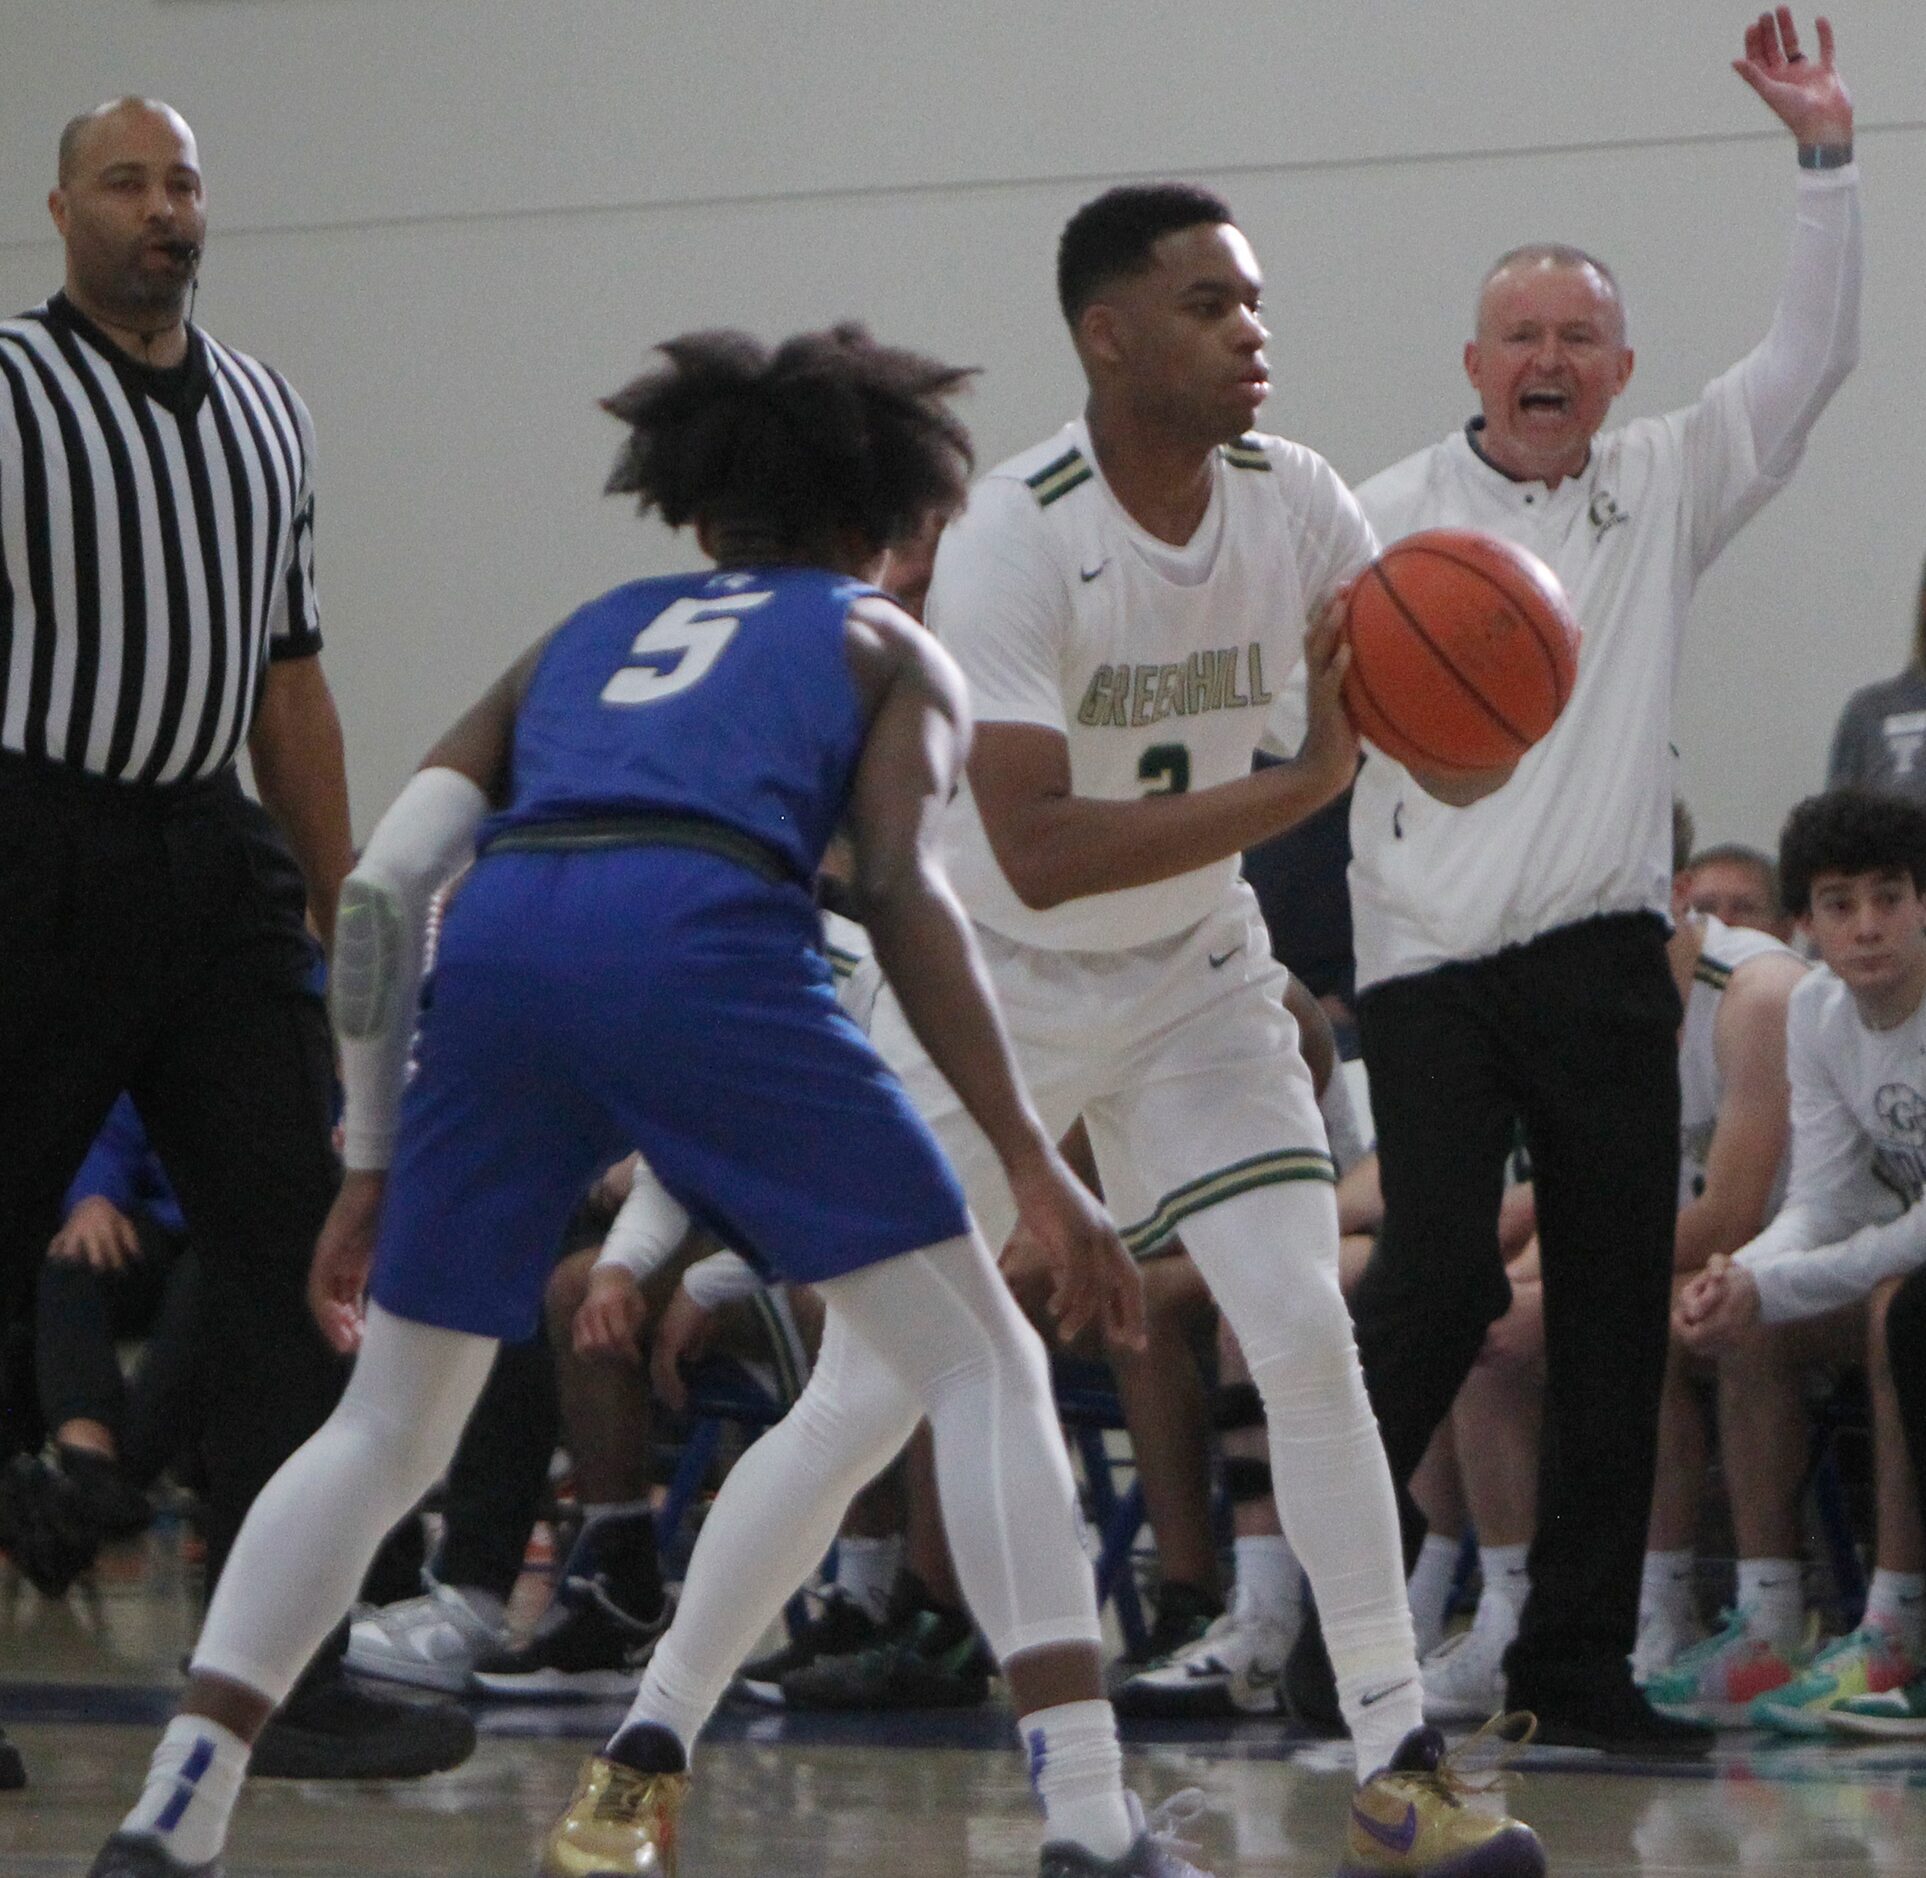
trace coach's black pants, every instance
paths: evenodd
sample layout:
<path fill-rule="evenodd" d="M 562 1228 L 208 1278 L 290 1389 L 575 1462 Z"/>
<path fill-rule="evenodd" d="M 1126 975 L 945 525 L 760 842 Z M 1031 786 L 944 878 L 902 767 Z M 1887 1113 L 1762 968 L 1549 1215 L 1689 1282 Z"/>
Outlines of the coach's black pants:
<path fill-rule="evenodd" d="M 184 1211 L 202 1265 L 207 1387 L 204 1441 L 210 1577 L 218 1573 L 254 1493 L 330 1412 L 346 1373 L 311 1321 L 304 1298 L 310 1255 L 339 1178 L 331 1146 L 332 1058 L 324 1007 L 308 981 L 315 953 L 304 926 L 302 881 L 264 813 L 244 798 L 233 775 L 170 790 L 121 786 L 0 754 L 0 1277 L 17 1307 L 53 1232 L 63 1193 L 120 1092 L 129 1091 Z"/>
<path fill-rule="evenodd" d="M 1889 1307 L 1886 1326 L 1889 1357 L 1905 1435 L 1922 1506 L 1926 1506 L 1926 1267 L 1912 1272 L 1895 1292 Z"/>
<path fill-rule="evenodd" d="M 1521 1124 L 1534 1175 L 1543 1260 L 1547 1381 L 1538 1525 L 1530 1557 L 1532 1591 L 1506 1668 L 1519 1698 L 1623 1678 L 1635 1634 L 1641 1564 L 1652 1492 L 1679 1177 L 1678 999 L 1657 918 L 1631 914 L 1586 920 L 1487 958 L 1376 985 L 1360 1001 L 1360 1027 L 1378 1135 L 1386 1213 L 1382 1235 L 1353 1300 L 1361 1358 L 1412 1538 L 1423 1526 L 1403 1489 L 1463 1383 L 1488 1327 L 1510 1302 L 1496 1232 L 1506 1157 Z"/>

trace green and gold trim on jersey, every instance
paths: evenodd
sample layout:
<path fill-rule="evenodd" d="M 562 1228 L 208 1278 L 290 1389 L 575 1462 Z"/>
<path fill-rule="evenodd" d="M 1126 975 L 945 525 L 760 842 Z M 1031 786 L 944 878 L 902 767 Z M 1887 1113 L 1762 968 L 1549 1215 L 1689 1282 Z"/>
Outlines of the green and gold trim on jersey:
<path fill-rule="evenodd" d="M 851 977 L 864 962 L 863 955 L 830 942 L 825 944 L 825 952 L 832 971 L 833 981 L 839 987 Z"/>
<path fill-rule="evenodd" d="M 1064 495 L 1093 478 L 1094 470 L 1079 448 L 1074 447 L 1024 480 L 1041 507 L 1047 507 Z"/>
<path fill-rule="evenodd" d="M 1715 959 L 1702 955 L 1695 966 L 1693 975 L 1696 982 L 1702 983 L 1717 991 L 1723 992 L 1729 984 L 1735 968 Z"/>
<path fill-rule="evenodd" d="M 1164 1195 L 1147 1218 L 1121 1230 L 1124 1243 L 1133 1256 L 1142 1258 L 1161 1250 L 1188 1217 L 1259 1187 L 1304 1181 L 1336 1182 L 1336 1169 L 1329 1153 L 1309 1148 L 1272 1151 L 1240 1160 L 1180 1185 Z"/>
<path fill-rule="evenodd" d="M 1224 460 L 1233 467 L 1267 473 L 1273 473 L 1273 465 L 1262 443 L 1255 435 L 1248 434 L 1222 446 L 1221 453 Z"/>

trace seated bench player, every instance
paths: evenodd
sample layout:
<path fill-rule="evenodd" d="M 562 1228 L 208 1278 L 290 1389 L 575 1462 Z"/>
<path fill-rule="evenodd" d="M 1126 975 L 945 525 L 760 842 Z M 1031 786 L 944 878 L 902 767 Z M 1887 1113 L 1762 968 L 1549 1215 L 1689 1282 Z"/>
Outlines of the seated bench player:
<path fill-rule="evenodd" d="M 1813 1322 L 1842 1309 L 1863 1308 L 1870 1329 L 1880 1514 L 1877 1566 L 1861 1625 L 1819 1654 L 1801 1677 L 1755 1697 L 1748 1711 L 1752 1723 L 1796 1733 L 1824 1732 L 1830 1711 L 1898 1690 L 1914 1679 L 1920 1662 L 1923 1576 L 1918 1503 L 1896 1407 L 1878 1410 L 1890 1373 L 1882 1359 L 1884 1310 L 1897 1283 L 1926 1262 L 1926 1079 L 1920 1067 L 1926 1034 L 1926 808 L 1898 797 L 1847 786 L 1806 800 L 1793 811 L 1782 836 L 1780 866 L 1787 907 L 1802 919 L 1824 964 L 1797 988 L 1788 1007 L 1787 1066 L 1791 1089 L 1792 1149 L 1787 1198 L 1770 1225 L 1729 1259 L 1715 1256 L 1677 1298 L 1674 1326 L 1689 1347 L 1709 1353 L 1734 1352 L 1778 1327 Z"/>

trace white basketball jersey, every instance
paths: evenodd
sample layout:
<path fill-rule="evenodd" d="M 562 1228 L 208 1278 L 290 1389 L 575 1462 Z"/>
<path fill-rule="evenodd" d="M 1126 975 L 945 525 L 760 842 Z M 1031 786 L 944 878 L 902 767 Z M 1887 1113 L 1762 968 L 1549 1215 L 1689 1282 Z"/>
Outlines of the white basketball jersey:
<path fill-rule="evenodd" d="M 1715 1053 L 1715 1027 L 1722 997 L 1735 971 L 1752 959 L 1775 954 L 1797 960 L 1798 954 L 1770 934 L 1751 929 L 1730 927 L 1706 915 L 1703 947 L 1686 1000 L 1679 1059 L 1682 1102 L 1680 1204 L 1681 1210 L 1704 1191 L 1709 1150 L 1724 1093 Z M 1789 1156 L 1781 1163 L 1766 1215 L 1776 1212 L 1785 1192 Z"/>
<path fill-rule="evenodd" d="M 1112 496 L 1081 420 L 985 476 L 941 541 L 928 602 L 928 622 L 967 676 L 978 721 L 1038 724 L 1067 737 L 1073 795 L 1112 801 L 1205 788 L 1247 775 L 1286 677 L 1300 658 L 1307 614 L 1372 558 L 1376 543 L 1348 488 L 1315 452 L 1277 437 L 1252 434 L 1216 452 L 1209 508 L 1189 543 L 1175 548 L 1144 531 Z M 1056 950 L 1118 951 L 1187 931 L 1214 910 L 1238 875 L 1235 854 L 1170 879 L 1037 910 L 1023 906 L 995 859 L 973 798 L 963 789 L 945 827 L 949 874 L 973 919 L 1018 943 Z"/>

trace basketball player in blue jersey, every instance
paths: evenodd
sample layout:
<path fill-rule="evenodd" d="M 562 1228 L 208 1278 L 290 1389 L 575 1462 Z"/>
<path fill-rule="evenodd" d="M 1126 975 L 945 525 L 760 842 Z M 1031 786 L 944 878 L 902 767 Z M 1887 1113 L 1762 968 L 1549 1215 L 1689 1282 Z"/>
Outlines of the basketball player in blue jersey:
<path fill-rule="evenodd" d="M 629 1719 L 588 1769 L 542 1857 L 549 1878 L 671 1877 L 690 1747 L 737 1664 L 827 1547 L 849 1498 L 887 1460 L 848 1431 L 896 1424 L 864 1403 L 913 1391 L 931 1422 L 959 1577 L 1011 1685 L 1047 1818 L 1043 1878 L 1201 1878 L 1123 1790 L 1114 1722 L 1101 1693 L 1098 1620 L 1040 1342 L 1010 1299 L 940 1150 L 879 1058 L 837 1008 L 807 883 L 839 824 L 852 835 L 855 897 L 901 1003 L 1002 1157 L 1026 1224 L 1049 1251 L 1062 1320 L 1142 1340 L 1139 1281 L 1108 1219 L 1063 1164 L 1021 1086 L 973 939 L 933 852 L 933 828 L 960 775 L 970 733 L 963 684 L 946 654 L 863 578 L 922 513 L 960 498 L 969 442 L 945 402 L 967 375 L 844 329 L 792 339 L 771 355 L 741 334 L 695 334 L 664 346 L 669 362 L 608 402 L 632 433 L 609 484 L 676 525 L 692 521 L 716 571 L 624 586 L 584 607 L 511 670 L 439 744 L 378 827 L 345 893 L 333 993 L 347 1092 L 347 1180 L 318 1245 L 310 1293 L 325 1330 L 359 1359 L 340 1409 L 255 1502 L 196 1649 L 187 1697 L 156 1753 L 142 1798 L 94 1864 L 95 1878 L 168 1878 L 215 1873 L 253 1737 L 349 1601 L 378 1540 L 442 1472 L 501 1340 L 534 1330 L 552 1248 L 575 1197 L 597 1169 L 638 1145 L 672 1200 L 778 1276 L 820 1286 L 827 1328 L 809 1399 L 738 1464 L 705 1524 L 676 1620 L 657 1648 Z M 431 891 L 480 850 L 444 926 L 413 1079 L 401 1095 Z"/>

